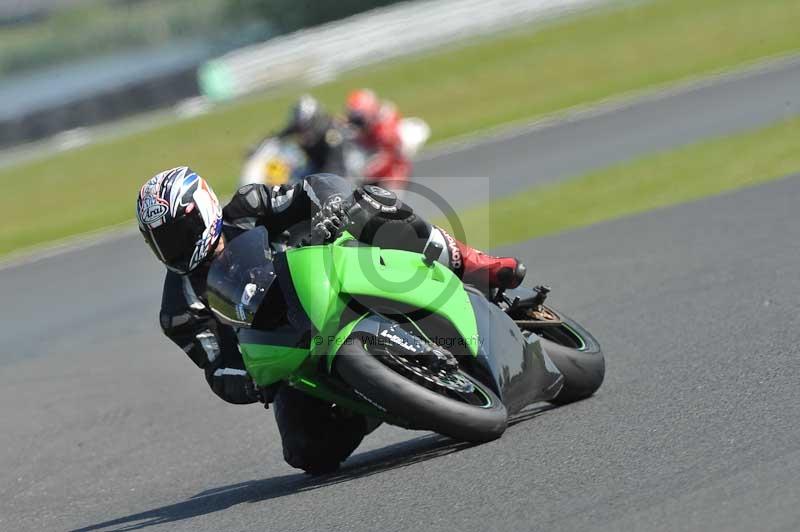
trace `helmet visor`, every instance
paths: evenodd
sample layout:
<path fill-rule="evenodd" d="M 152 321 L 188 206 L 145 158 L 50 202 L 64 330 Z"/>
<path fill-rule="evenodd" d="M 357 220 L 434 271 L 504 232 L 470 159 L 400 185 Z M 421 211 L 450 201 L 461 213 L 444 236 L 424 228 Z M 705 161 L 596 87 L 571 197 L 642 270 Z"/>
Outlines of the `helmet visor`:
<path fill-rule="evenodd" d="M 367 119 L 365 115 L 362 111 L 356 110 L 351 110 L 347 113 L 347 117 L 350 124 L 357 128 L 363 129 L 367 124 Z"/>
<path fill-rule="evenodd" d="M 198 209 L 194 209 L 192 212 L 153 229 L 149 227 L 142 228 L 145 239 L 155 254 L 169 269 L 179 273 L 188 273 L 190 262 L 198 242 L 202 237 L 207 228 Z"/>

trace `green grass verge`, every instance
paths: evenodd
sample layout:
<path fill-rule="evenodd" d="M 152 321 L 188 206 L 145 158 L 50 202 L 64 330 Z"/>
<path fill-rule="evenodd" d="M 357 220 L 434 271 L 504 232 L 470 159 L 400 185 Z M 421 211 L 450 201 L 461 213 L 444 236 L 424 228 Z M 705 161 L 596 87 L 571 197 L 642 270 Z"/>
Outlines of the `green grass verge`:
<path fill-rule="evenodd" d="M 508 244 L 657 208 L 685 202 L 777 179 L 800 171 L 800 119 L 795 119 L 765 129 L 700 143 L 676 150 L 649 156 L 560 183 L 529 189 L 507 198 L 461 212 L 460 219 L 471 244 L 486 248 Z"/>
<path fill-rule="evenodd" d="M 339 108 L 347 91 L 355 86 L 371 86 L 395 100 L 406 113 L 428 119 L 438 140 L 516 120 L 533 118 L 572 106 L 594 102 L 622 92 L 644 88 L 800 49 L 800 35 L 796 23 L 800 18 L 800 4 L 795 0 L 659 0 L 615 10 L 601 10 L 529 30 L 355 72 L 313 91 L 332 108 Z M 0 207 L 5 222 L 0 230 L 0 254 L 132 219 L 134 194 L 145 179 L 161 169 L 187 163 L 211 180 L 222 196 L 232 191 L 245 147 L 282 122 L 287 108 L 297 92 L 286 91 L 254 98 L 219 109 L 215 113 L 0 171 Z"/>

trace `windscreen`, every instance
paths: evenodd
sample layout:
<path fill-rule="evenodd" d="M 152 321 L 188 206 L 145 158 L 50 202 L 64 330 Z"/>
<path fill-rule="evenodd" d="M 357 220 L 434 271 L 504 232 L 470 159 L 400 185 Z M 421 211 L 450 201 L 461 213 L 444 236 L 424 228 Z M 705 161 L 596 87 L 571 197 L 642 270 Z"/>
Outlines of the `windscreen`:
<path fill-rule="evenodd" d="M 275 279 L 275 273 L 272 261 L 272 253 L 269 245 L 268 234 L 265 228 L 259 227 L 242 234 L 225 244 L 223 252 L 214 259 L 209 271 L 207 281 L 207 292 L 208 300 L 213 312 L 223 321 L 238 327 L 251 327 L 257 311 L 267 294 Z"/>

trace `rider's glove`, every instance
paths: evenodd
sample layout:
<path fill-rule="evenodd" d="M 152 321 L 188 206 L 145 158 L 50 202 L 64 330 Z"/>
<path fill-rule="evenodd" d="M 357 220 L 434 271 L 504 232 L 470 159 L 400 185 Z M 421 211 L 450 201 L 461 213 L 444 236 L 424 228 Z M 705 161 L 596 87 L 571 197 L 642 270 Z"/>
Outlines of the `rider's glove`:
<path fill-rule="evenodd" d="M 249 404 L 260 400 L 259 393 L 250 376 L 244 369 L 218 366 L 205 368 L 206 378 L 214 393 L 227 402 L 234 404 Z"/>
<path fill-rule="evenodd" d="M 340 196 L 333 196 L 324 203 L 316 214 L 311 218 L 311 241 L 325 243 L 335 240 L 349 224 L 349 219 L 344 205 Z"/>

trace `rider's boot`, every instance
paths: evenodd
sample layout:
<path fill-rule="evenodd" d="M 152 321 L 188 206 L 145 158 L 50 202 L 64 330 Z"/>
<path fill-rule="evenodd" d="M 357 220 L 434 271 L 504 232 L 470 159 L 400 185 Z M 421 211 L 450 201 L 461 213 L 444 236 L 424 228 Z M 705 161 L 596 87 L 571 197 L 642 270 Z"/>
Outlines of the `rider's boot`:
<path fill-rule="evenodd" d="M 447 245 L 447 250 L 450 268 L 466 283 L 472 284 L 480 288 L 515 288 L 520 285 L 526 275 L 526 266 L 515 257 L 498 257 L 486 254 L 456 239 L 440 228 L 436 228 L 441 232 Z"/>

